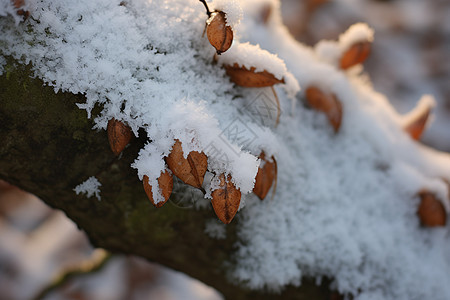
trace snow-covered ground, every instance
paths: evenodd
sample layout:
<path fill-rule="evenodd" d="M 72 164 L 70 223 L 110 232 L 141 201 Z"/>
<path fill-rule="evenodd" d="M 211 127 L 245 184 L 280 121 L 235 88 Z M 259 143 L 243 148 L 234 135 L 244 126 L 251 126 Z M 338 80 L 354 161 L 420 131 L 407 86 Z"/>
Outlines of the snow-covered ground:
<path fill-rule="evenodd" d="M 413 140 L 402 129 L 404 118 L 389 102 L 395 99 L 410 99 L 416 104 L 424 92 L 436 95 L 437 120 L 425 138 L 442 148 L 449 146 L 446 142 L 439 144 L 435 140 L 446 139 L 448 120 L 443 104 L 445 91 L 434 87 L 447 84 L 427 77 L 424 65 L 416 62 L 414 37 L 401 39 L 393 33 L 379 19 L 392 13 L 387 5 L 370 1 L 335 1 L 317 12 L 317 19 L 310 18 L 310 41 L 321 32 L 331 32 L 320 37 L 338 41 L 322 42 L 314 48 L 295 42 L 283 25 L 276 0 L 218 1 L 210 7 L 226 7 L 235 32 L 235 39 L 229 55 L 213 63 L 214 49 L 202 35 L 206 18 L 203 6 L 196 0 L 152 1 L 136 0 L 120 6 L 118 1 L 29 1 L 31 31 L 23 25 L 16 25 L 11 18 L 0 18 L 0 53 L 32 62 L 37 76 L 58 89 L 84 94 L 88 102 L 78 105 L 89 113 L 97 102 L 105 108 L 95 120 L 98 128 L 105 128 L 109 119 L 114 118 L 127 122 L 135 133 L 142 127 L 152 141 L 143 148 L 133 165 L 140 179 L 147 174 L 153 187 L 157 185 L 157 178 L 166 167 L 163 159 L 170 151 L 175 139 L 180 139 L 185 151 L 204 151 L 208 156 L 208 174 L 228 173 L 242 193 L 241 210 L 237 215 L 239 242 L 234 258 L 239 262 L 230 271 L 230 275 L 252 288 L 282 289 L 287 284 L 299 285 L 303 276 L 333 278 L 332 288 L 360 299 L 449 299 L 450 287 L 447 283 L 450 272 L 450 242 L 448 226 L 430 229 L 422 227 L 416 215 L 419 190 L 428 189 L 449 209 L 448 188 L 443 179 L 450 179 L 450 155 L 430 149 Z M 247 62 L 257 70 L 269 70 L 287 83 L 274 87 L 280 100 L 282 113 L 278 127 L 252 115 L 252 106 L 263 97 L 272 98 L 270 88 L 241 88 L 231 83 L 220 65 L 232 61 L 244 66 Z M 373 58 L 367 63 L 378 76 L 372 83 L 360 64 L 346 71 L 339 69 L 336 60 L 348 43 L 363 38 L 370 40 L 372 31 L 362 24 L 338 38 L 355 21 L 366 21 L 374 29 Z M 336 96 L 343 105 L 343 122 L 336 135 L 324 115 L 305 106 L 304 91 L 310 86 L 315 86 Z M 430 9 L 436 2 L 398 0 L 392 4 L 402 17 L 393 13 L 391 20 L 411 30 L 421 30 L 437 19 Z M 261 151 L 276 157 L 278 164 L 278 186 L 274 199 L 261 202 L 251 193 Z M 402 114 L 414 106 L 400 102 L 398 109 Z M 213 180 L 205 180 L 205 190 L 217 187 Z M 440 33 L 449 34 L 448 22 L 443 21 Z M 442 5 L 441 15 L 448 15 L 448 5 Z M 403 88 L 396 88 L 397 77 L 403 80 Z M 338 17 L 344 20 L 344 26 L 336 26 Z M 385 39 L 378 43 L 378 30 Z M 435 52 L 430 51 L 429 60 L 435 59 Z M 240 135 L 229 134 L 234 127 Z M 154 192 L 156 203 L 161 196 Z M 337 17 L 329 11 L 335 8 Z"/>

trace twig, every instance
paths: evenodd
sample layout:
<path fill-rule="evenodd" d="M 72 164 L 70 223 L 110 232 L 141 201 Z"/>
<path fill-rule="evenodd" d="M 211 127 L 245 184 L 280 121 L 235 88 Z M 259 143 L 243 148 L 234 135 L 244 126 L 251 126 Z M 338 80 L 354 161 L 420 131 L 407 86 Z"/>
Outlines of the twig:
<path fill-rule="evenodd" d="M 208 18 L 211 17 L 211 11 L 210 11 L 208 6 L 206 2 L 206 0 L 198 0 L 203 3 L 206 9 L 206 13 L 208 16 Z"/>

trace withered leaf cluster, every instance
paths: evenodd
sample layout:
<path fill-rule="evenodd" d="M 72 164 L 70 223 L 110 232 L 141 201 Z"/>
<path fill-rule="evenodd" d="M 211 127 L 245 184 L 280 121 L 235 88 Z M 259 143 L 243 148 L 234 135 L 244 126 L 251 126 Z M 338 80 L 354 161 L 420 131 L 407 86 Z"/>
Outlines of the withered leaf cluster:
<path fill-rule="evenodd" d="M 252 88 L 257 87 L 271 87 L 276 84 L 285 82 L 284 78 L 280 79 L 277 78 L 271 73 L 265 70 L 256 73 L 256 67 L 253 66 L 249 69 L 236 63 L 229 65 L 224 65 L 227 74 L 232 82 L 239 86 Z M 220 55 L 231 47 L 233 40 L 233 30 L 226 22 L 226 13 L 222 11 L 215 11 L 211 13 L 207 22 L 206 30 L 208 39 L 211 45 L 216 49 L 216 53 Z M 263 21 L 265 24 L 271 13 L 271 7 L 269 6 L 262 14 Z M 275 90 L 273 90 L 277 102 L 278 116 L 280 113 L 280 105 Z M 207 7 L 206 2 L 202 1 L 201 2 Z"/>
<path fill-rule="evenodd" d="M 175 140 L 175 142 L 170 153 L 165 159 L 167 166 L 173 174 L 185 183 L 203 191 L 202 184 L 203 186 L 204 177 L 208 167 L 207 162 L 207 156 L 202 152 L 192 151 L 188 153 L 186 159 L 183 154 L 182 144 L 179 140 Z M 211 195 L 212 197 L 211 203 L 216 214 L 223 223 L 229 224 L 234 217 L 239 207 L 241 197 L 241 193 L 230 180 L 232 179 L 229 174 L 226 179 L 224 173 L 219 176 L 220 183 L 218 189 L 213 191 Z M 158 179 L 158 183 L 165 200 L 168 200 L 172 190 L 173 182 L 172 176 L 166 171 Z M 160 207 L 166 202 L 154 203 L 151 192 L 152 188 L 148 183 L 148 177 L 146 185 L 144 177 L 144 187 L 151 202 L 157 207 Z"/>
<path fill-rule="evenodd" d="M 339 132 L 343 116 L 343 109 L 341 101 L 334 94 L 325 92 L 316 86 L 309 86 L 305 92 L 305 99 L 309 106 L 314 109 L 323 112 L 327 117 L 335 132 Z M 420 198 L 420 203 L 418 207 L 417 213 L 422 225 L 427 227 L 446 226 L 447 213 L 442 201 L 437 198 L 435 194 L 423 188 L 418 194 Z M 363 63 L 369 57 L 371 49 L 371 41 L 361 41 L 354 44 L 342 53 L 339 63 L 339 67 L 344 70 L 348 69 L 356 65 Z M 403 126 L 403 130 L 415 140 L 419 140 L 425 129 L 431 113 L 431 103 L 426 108 L 422 110 Z M 447 180 L 443 179 L 448 185 L 450 195 L 450 185 Z"/>
<path fill-rule="evenodd" d="M 192 186 L 197 188 L 201 188 L 203 183 L 204 176 L 207 170 L 207 156 L 203 152 L 201 153 L 194 151 L 190 152 L 187 156 L 187 158 L 184 158 L 183 153 L 181 142 L 178 140 L 176 140 L 171 152 L 166 158 L 165 160 L 170 170 L 179 178 L 185 183 Z"/>
<path fill-rule="evenodd" d="M 177 176 L 184 183 L 201 190 L 205 193 L 202 186 L 208 166 L 208 157 L 204 152 L 192 151 L 184 156 L 181 140 L 175 139 L 171 152 L 165 159 L 166 169 L 162 171 L 157 180 L 159 192 L 163 196 L 163 201 L 154 202 L 153 189 L 149 182 L 149 178 L 146 174 L 143 179 L 143 187 L 151 203 L 156 207 L 161 207 L 169 200 L 173 187 L 173 175 Z M 225 224 L 229 224 L 236 214 L 239 208 L 241 197 L 241 192 L 234 184 L 232 178 L 229 174 L 215 174 L 214 180 L 219 180 L 218 188 L 211 193 L 211 204 L 218 218 Z M 285 82 L 284 78 L 279 79 L 266 70 L 256 72 L 256 67 L 247 68 L 236 63 L 230 65 L 224 64 L 225 70 L 231 81 L 237 85 L 248 88 L 272 87 L 277 103 L 278 110 L 277 125 L 279 120 L 280 104 L 273 85 Z M 305 90 L 305 100 L 311 108 L 323 112 L 336 133 L 339 131 L 342 122 L 343 114 L 342 104 L 335 94 L 325 91 L 327 89 L 312 85 Z M 229 50 L 233 42 L 233 30 L 226 22 L 226 13 L 221 11 L 210 12 L 207 7 L 208 16 L 206 31 L 209 42 L 216 49 L 217 55 Z M 417 214 L 424 226 L 444 226 L 446 222 L 446 212 L 443 205 L 431 191 L 423 190 L 418 193 L 421 200 Z M 255 178 L 254 194 L 262 200 L 266 198 L 271 187 L 275 193 L 277 180 L 277 162 L 274 156 L 268 158 L 265 153 L 261 151 L 259 158 L 261 163 Z M 113 119 L 108 122 L 108 138 L 111 148 L 115 155 L 120 154 L 132 138 L 131 128 L 123 122 Z M 364 62 L 370 54 L 371 43 L 367 41 L 361 41 L 353 45 L 342 54 L 339 63 L 339 67 L 344 70 Z M 404 126 L 404 131 L 408 133 L 413 139 L 418 140 L 423 132 L 430 114 L 431 107 L 428 107 Z M 270 9 L 262 12 L 262 22 L 266 23 L 271 13 Z M 23 5 L 23 1 L 17 0 L 14 5 Z M 206 2 L 202 1 L 207 6 Z"/>

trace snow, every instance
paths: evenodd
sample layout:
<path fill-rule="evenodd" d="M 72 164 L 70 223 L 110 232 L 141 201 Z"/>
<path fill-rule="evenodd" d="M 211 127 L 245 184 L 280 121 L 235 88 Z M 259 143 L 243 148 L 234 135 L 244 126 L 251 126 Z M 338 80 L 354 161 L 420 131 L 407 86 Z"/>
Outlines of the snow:
<path fill-rule="evenodd" d="M 423 95 L 421 99 L 419 101 L 414 109 L 407 114 L 403 116 L 403 124 L 406 125 L 411 124 L 412 121 L 417 119 L 426 112 L 426 111 L 431 110 L 436 106 L 436 102 L 432 95 Z M 425 131 L 431 124 L 431 119 L 430 117 L 427 121 Z"/>
<path fill-rule="evenodd" d="M 374 38 L 374 31 L 365 23 L 357 23 L 351 26 L 350 26 L 348 30 L 339 36 L 339 45 L 343 52 L 353 45 L 359 42 L 373 42 Z"/>
<path fill-rule="evenodd" d="M 91 177 L 87 179 L 87 180 L 80 184 L 75 187 L 74 190 L 77 195 L 80 194 L 85 194 L 89 198 L 93 196 L 94 196 L 100 201 L 101 199 L 99 186 L 100 188 L 101 184 L 96 177 L 92 176 Z"/>
<path fill-rule="evenodd" d="M 22 16 L 17 15 L 16 10 L 17 12 L 17 10 L 12 3 L 12 1 L 10 0 L 0 0 L 0 17 L 4 17 L 9 15 L 13 17 L 16 25 L 22 20 Z M 28 6 L 27 3 L 24 7 L 25 10 Z"/>
<path fill-rule="evenodd" d="M 363 20 L 369 24 L 376 31 L 376 38 L 369 59 L 365 65 L 365 69 L 370 75 L 374 85 L 378 90 L 389 96 L 391 102 L 401 114 L 407 112 L 415 106 L 418 99 L 424 94 L 433 94 L 436 100 L 438 109 L 434 111 L 436 117 L 434 121 L 423 135 L 422 142 L 445 151 L 450 151 L 450 112 L 447 108 L 449 103 L 447 93 L 450 66 L 448 56 L 450 9 L 449 1 L 431 1 L 409 0 L 381 1 L 365 0 L 361 1 L 335 0 L 331 5 L 327 4 L 320 7 L 313 16 L 303 37 L 307 36 L 307 42 L 312 44 L 324 38 L 333 40 L 351 24 Z M 282 9 L 286 18 L 288 12 L 298 12 L 293 4 L 303 5 L 291 0 L 283 0 Z M 285 20 L 287 24 L 297 23 L 303 20 L 291 14 L 290 20 Z"/>
<path fill-rule="evenodd" d="M 215 11 L 220 11 L 225 12 L 226 21 L 227 25 L 231 27 L 233 29 L 237 28 L 236 27 L 240 22 L 242 18 L 242 9 L 239 3 L 239 1 L 235 0 L 216 0 L 209 4 L 210 10 Z"/>
<path fill-rule="evenodd" d="M 150 138 L 133 164 L 140 179 L 146 174 L 154 187 L 164 166 L 162 158 L 169 153 L 175 138 L 181 141 L 185 155 L 191 151 L 204 151 L 208 157 L 208 176 L 204 186 L 211 186 L 211 174 L 229 173 L 244 196 L 236 218 L 239 241 L 232 261 L 238 261 L 230 271 L 232 277 L 251 288 L 280 290 L 288 284 L 299 285 L 303 276 L 320 279 L 325 276 L 333 280 L 332 286 L 344 294 L 353 294 L 356 299 L 449 299 L 450 289 L 447 280 L 450 270 L 449 227 L 428 229 L 420 227 L 416 212 L 419 201 L 417 194 L 423 188 L 430 189 L 449 209 L 447 185 L 440 178 L 450 179 L 450 157 L 413 141 L 402 129 L 403 117 L 394 110 L 386 97 L 374 91 L 368 78 L 359 68 L 344 73 L 328 60 L 336 50 L 356 41 L 372 39 L 372 30 L 362 23 L 351 28 L 337 42 L 321 43 L 314 49 L 295 42 L 282 25 L 277 1 L 261 1 L 225 1 L 230 19 L 237 20 L 242 8 L 242 20 L 233 26 L 238 38 L 218 62 L 230 61 L 274 73 L 279 78 L 287 75 L 287 86 L 297 87 L 286 91 L 276 86 L 282 112 L 278 127 L 269 126 L 251 113 L 251 107 L 268 89 L 246 89 L 232 85 L 219 64 L 213 63 L 214 50 L 202 34 L 207 16 L 198 0 L 131 1 L 125 6 L 119 6 L 119 1 L 43 1 L 36 3 L 27 24 L 13 25 L 9 17 L 1 19 L 0 53 L 33 63 L 36 75 L 58 90 L 84 94 L 87 100 L 79 105 L 89 113 L 96 103 L 103 105 L 103 112 L 95 118 L 96 128 L 105 129 L 108 120 L 114 118 L 127 122 L 135 134 L 142 127 Z M 300 86 L 304 90 L 312 84 L 336 96 L 343 104 L 343 121 L 339 133 L 335 134 L 323 114 L 306 108 Z M 262 151 L 278 160 L 278 187 L 273 201 L 261 201 L 250 195 L 259 163 L 258 156 Z M 268 24 L 261 24 L 259 14 L 263 6 L 268 4 L 273 8 Z M 221 238 L 221 231 L 208 224 L 205 232 Z M 79 190 L 94 193 L 91 188 L 79 186 Z M 294 94 L 295 113 L 291 108 Z M 33 31 L 24 30 L 29 23 Z"/>
<path fill-rule="evenodd" d="M 337 42 L 333 41 L 326 40 L 322 40 L 316 44 L 314 48 L 316 53 L 320 59 L 330 64 L 336 64 L 337 66 L 337 63 L 342 54 L 342 52 Z"/>
<path fill-rule="evenodd" d="M 356 23 L 351 26 L 343 33 L 339 37 L 337 41 L 326 40 L 322 40 L 318 42 L 315 46 L 315 51 L 319 58 L 326 62 L 337 66 L 340 59 L 345 52 L 353 45 L 360 42 L 373 42 L 374 38 L 374 31 L 367 24 L 363 23 Z"/>
<path fill-rule="evenodd" d="M 226 230 L 225 225 L 216 219 L 212 219 L 205 223 L 205 233 L 212 238 L 219 239 L 225 239 L 226 237 Z"/>

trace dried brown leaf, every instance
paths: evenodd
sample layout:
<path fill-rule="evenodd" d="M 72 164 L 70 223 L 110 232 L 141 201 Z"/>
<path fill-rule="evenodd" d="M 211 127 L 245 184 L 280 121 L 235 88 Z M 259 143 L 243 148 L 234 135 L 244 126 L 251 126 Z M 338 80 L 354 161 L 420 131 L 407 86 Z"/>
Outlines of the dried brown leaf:
<path fill-rule="evenodd" d="M 333 127 L 336 133 L 338 132 L 341 124 L 342 118 L 342 105 L 335 95 L 331 94 L 325 94 L 319 89 L 313 86 L 309 86 L 306 91 L 305 94 L 307 102 L 312 108 L 325 113 L 330 123 Z"/>
<path fill-rule="evenodd" d="M 220 183 L 220 187 L 211 194 L 212 198 L 211 202 L 214 210 L 217 216 L 223 223 L 228 224 L 231 222 L 238 210 L 240 203 L 241 193 L 235 186 L 231 181 L 231 177 L 229 174 L 225 180 L 224 173 L 219 176 Z"/>
<path fill-rule="evenodd" d="M 445 226 L 446 222 L 446 212 L 444 206 L 441 201 L 438 200 L 434 194 L 426 190 L 419 191 L 419 196 L 421 200 L 417 213 L 422 224 L 428 227 Z"/>
<path fill-rule="evenodd" d="M 165 200 L 161 202 L 155 203 L 154 199 L 153 198 L 152 187 L 149 183 L 149 179 L 147 175 L 144 175 L 143 180 L 143 186 L 148 198 L 153 205 L 158 208 L 162 207 L 168 200 L 172 192 L 173 186 L 173 176 L 168 171 L 163 171 L 158 179 L 158 182 L 159 188 Z"/>
<path fill-rule="evenodd" d="M 122 122 L 117 120 L 113 118 L 113 119 L 109 120 L 107 128 L 108 139 L 111 149 L 115 155 L 120 154 L 129 143 L 132 137 L 132 133 L 131 128 Z"/>
<path fill-rule="evenodd" d="M 265 70 L 261 72 L 255 72 L 256 68 L 252 66 L 249 70 L 243 66 L 241 67 L 236 63 L 231 66 L 229 65 L 224 65 L 225 70 L 231 81 L 240 86 L 247 87 L 268 87 L 278 83 L 285 83 L 284 79 L 278 79 L 271 73 Z"/>
<path fill-rule="evenodd" d="M 272 161 L 268 161 L 265 156 L 263 151 L 259 157 L 263 166 L 258 168 L 258 171 L 255 180 L 255 185 L 253 191 L 261 200 L 265 199 L 265 198 L 273 183 L 276 177 L 276 172 L 277 168 L 276 164 L 276 160 L 272 157 Z"/>
<path fill-rule="evenodd" d="M 181 142 L 177 139 L 174 144 L 171 152 L 166 158 L 166 162 L 170 170 L 179 178 L 185 183 L 197 188 L 201 188 L 203 183 L 204 176 L 206 172 L 207 168 L 207 156 L 202 152 L 193 151 L 188 154 L 187 158 L 184 158 L 183 153 Z"/>
<path fill-rule="evenodd" d="M 408 133 L 414 140 L 419 140 L 424 131 L 431 112 L 431 106 L 430 106 L 420 112 L 420 114 L 415 115 L 413 119 L 409 120 L 409 123 L 404 126 L 404 131 Z"/>
<path fill-rule="evenodd" d="M 216 50 L 217 54 L 220 54 L 228 50 L 231 46 L 233 39 L 233 32 L 230 26 L 226 25 L 226 17 L 225 13 L 220 11 L 215 11 L 217 12 L 213 12 L 207 22 L 207 26 L 206 30 L 208 39 L 211 44 Z"/>
<path fill-rule="evenodd" d="M 371 49 L 371 43 L 367 41 L 363 42 L 359 42 L 353 45 L 346 51 L 344 53 L 341 57 L 340 61 L 340 65 L 341 69 L 347 69 L 353 66 L 364 62 L 368 57 L 370 53 Z"/>

